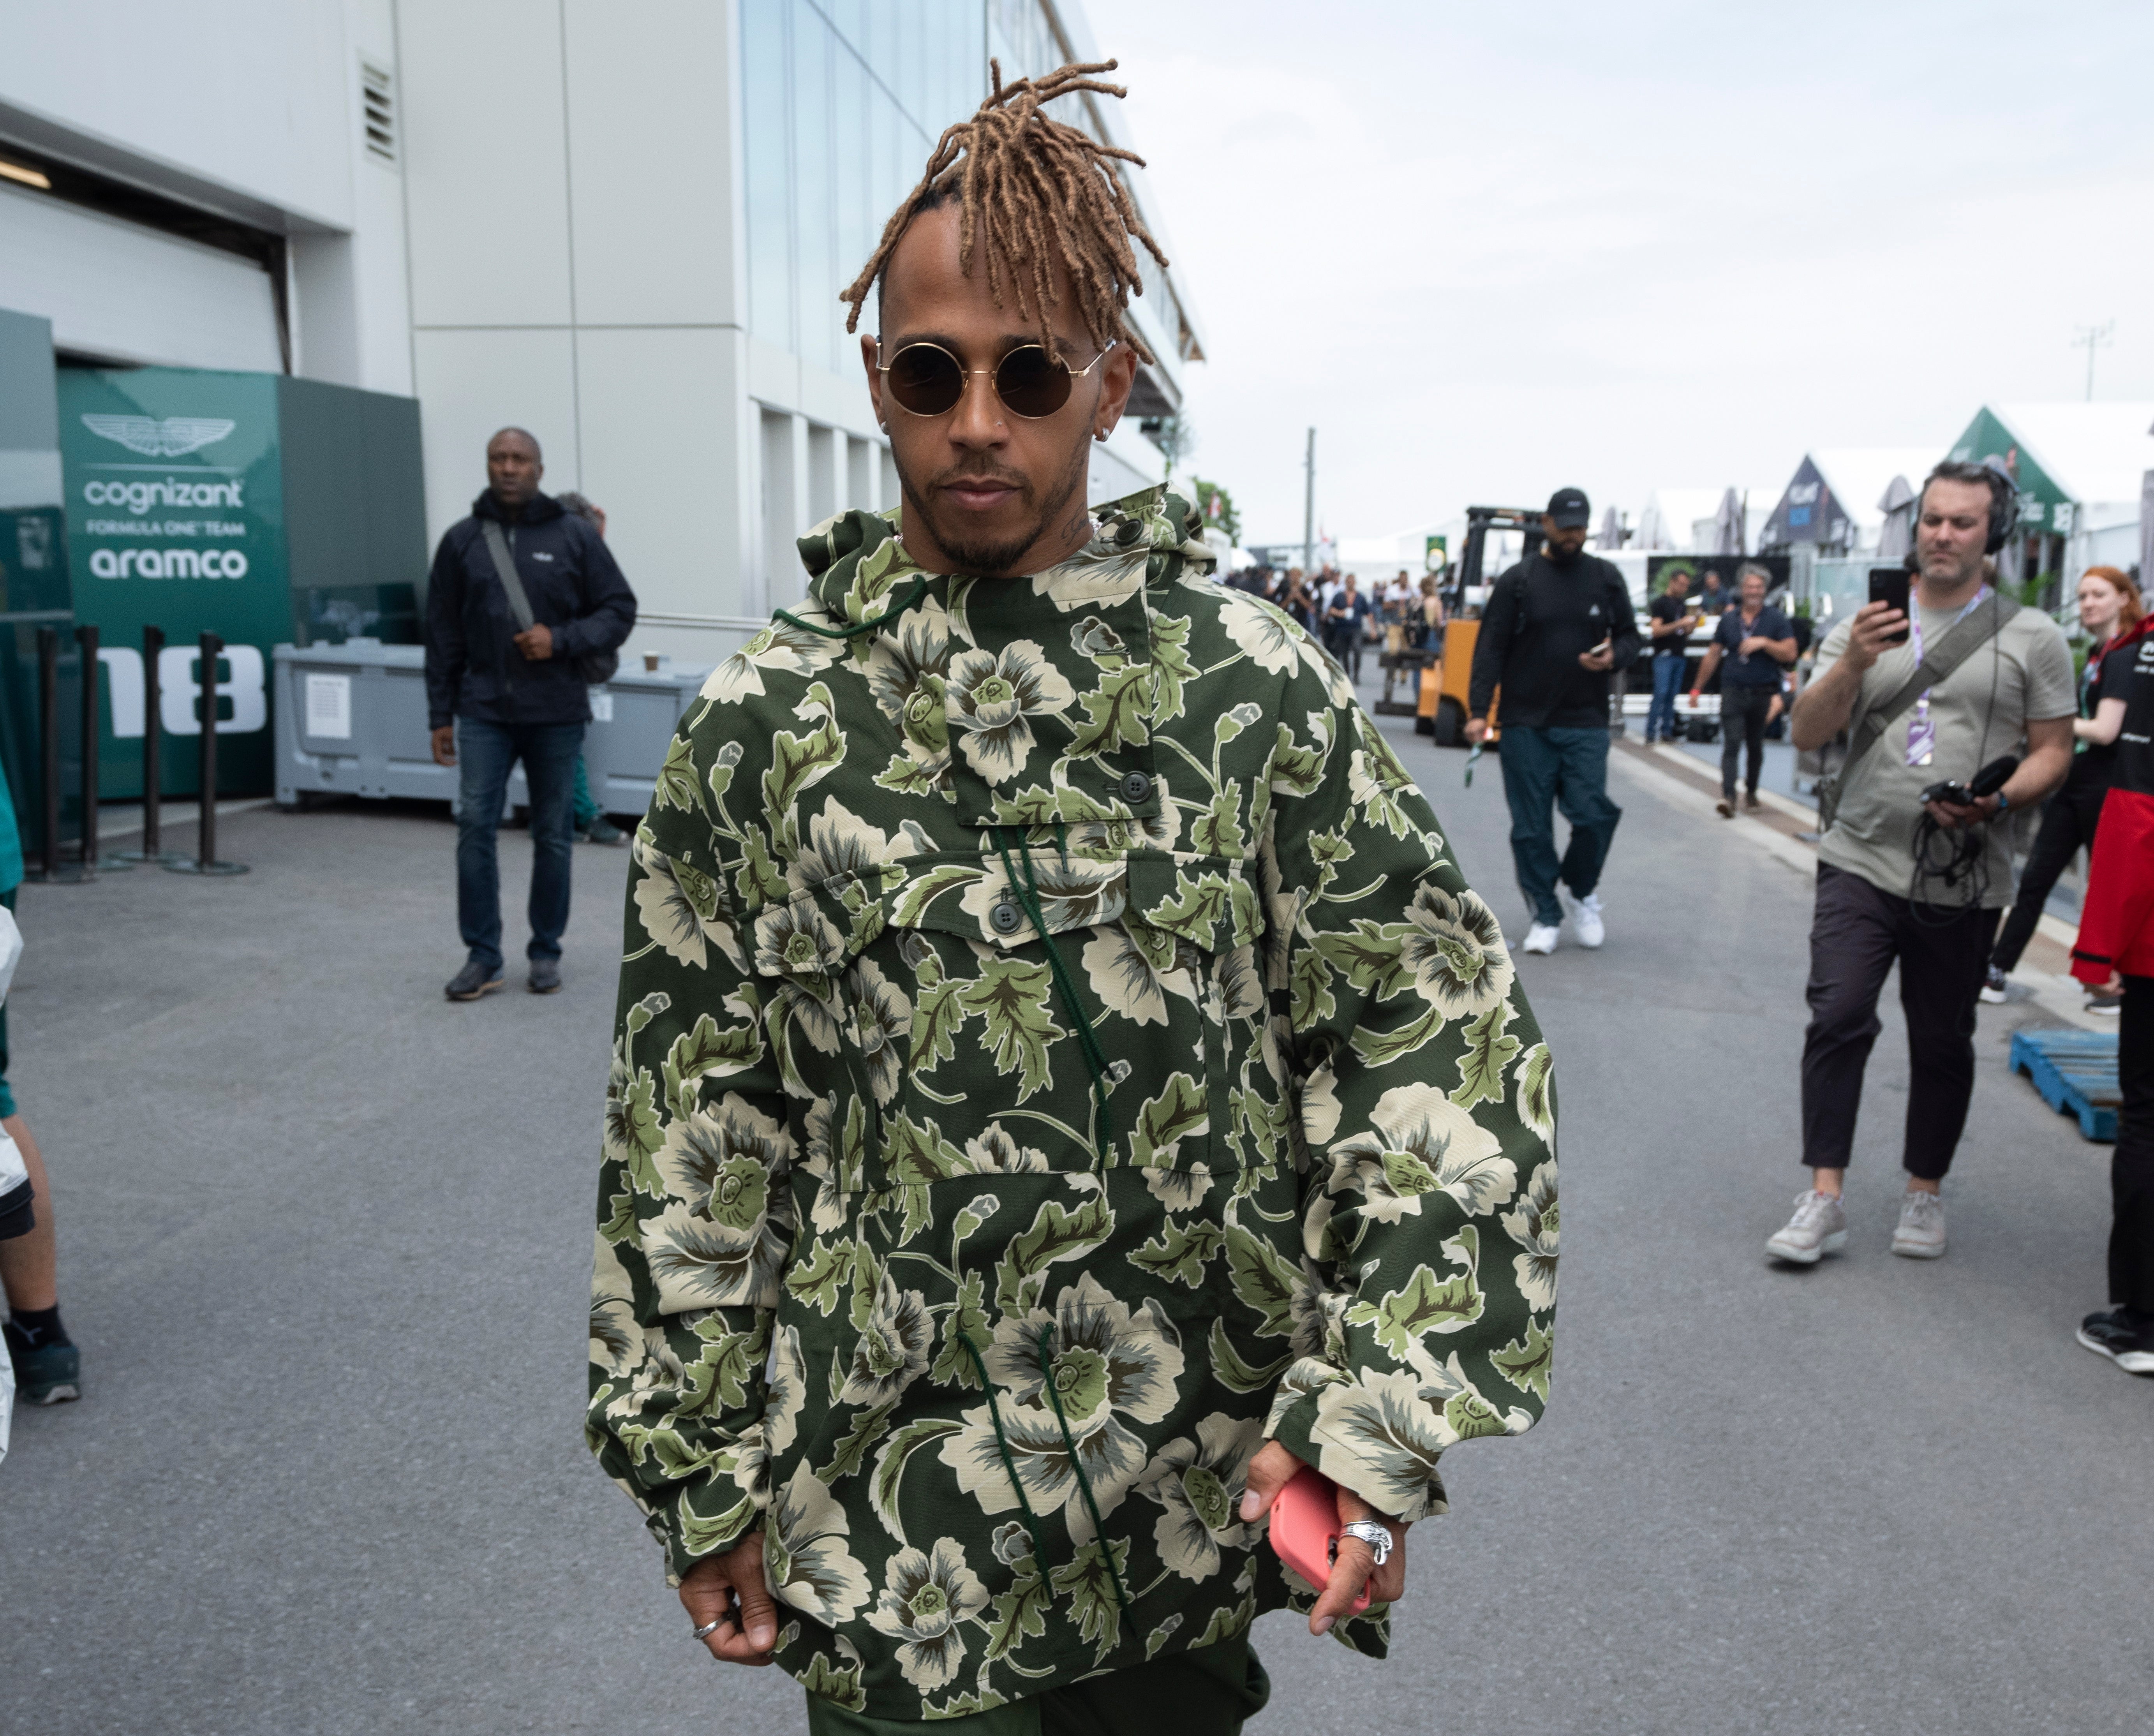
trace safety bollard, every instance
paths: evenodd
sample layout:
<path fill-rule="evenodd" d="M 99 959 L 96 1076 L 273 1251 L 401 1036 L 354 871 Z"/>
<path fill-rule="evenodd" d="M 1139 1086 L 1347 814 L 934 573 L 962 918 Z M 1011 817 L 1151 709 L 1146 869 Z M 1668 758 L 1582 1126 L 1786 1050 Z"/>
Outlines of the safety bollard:
<path fill-rule="evenodd" d="M 112 860 L 130 863 L 167 863 L 176 858 L 161 847 L 161 660 L 166 641 L 161 627 L 145 626 L 143 631 L 143 662 L 145 713 L 142 764 L 144 814 L 142 842 L 140 849 L 115 853 Z"/>
<path fill-rule="evenodd" d="M 175 858 L 164 864 L 169 871 L 209 876 L 235 876 L 248 871 L 246 865 L 218 860 L 216 855 L 217 725 L 217 663 L 225 643 L 214 633 L 204 632 L 199 637 L 200 732 L 198 738 L 201 786 L 197 856 L 191 858 Z"/>

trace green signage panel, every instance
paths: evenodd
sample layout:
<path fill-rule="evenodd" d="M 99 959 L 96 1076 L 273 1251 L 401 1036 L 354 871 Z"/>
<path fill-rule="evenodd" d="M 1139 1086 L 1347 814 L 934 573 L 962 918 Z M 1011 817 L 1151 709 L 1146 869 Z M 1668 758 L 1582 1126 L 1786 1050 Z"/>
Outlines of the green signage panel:
<path fill-rule="evenodd" d="M 1952 461 L 1980 462 L 1993 457 L 2001 460 L 2019 489 L 2020 528 L 2023 534 L 2046 533 L 2067 536 L 2072 531 L 2077 505 L 2023 448 L 2016 434 L 1986 406 L 1978 412 L 1949 454 Z"/>
<path fill-rule="evenodd" d="M 67 498 L 67 543 L 77 620 L 99 627 L 108 700 L 100 762 L 100 790 L 109 798 L 139 794 L 145 716 L 142 628 L 156 625 L 167 641 L 159 666 L 164 743 L 163 794 L 197 794 L 200 716 L 197 636 L 215 631 L 228 646 L 217 671 L 220 794 L 258 794 L 273 787 L 273 746 L 267 699 L 270 647 L 293 636 L 275 375 L 165 369 L 59 370 L 60 434 Z"/>

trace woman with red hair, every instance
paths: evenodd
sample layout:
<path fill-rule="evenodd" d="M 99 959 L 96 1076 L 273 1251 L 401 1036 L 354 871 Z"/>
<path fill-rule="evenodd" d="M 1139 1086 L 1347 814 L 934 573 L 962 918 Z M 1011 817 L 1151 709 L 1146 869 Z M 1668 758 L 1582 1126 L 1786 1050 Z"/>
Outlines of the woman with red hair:
<path fill-rule="evenodd" d="M 2089 569 L 2078 584 L 2077 599 L 2082 626 L 2097 641 L 2086 659 L 2080 682 L 2080 717 L 2075 722 L 2075 753 L 2067 782 L 2043 807 L 2041 825 L 2020 879 L 2017 896 L 1995 943 L 1981 998 L 1993 1004 L 2005 1001 L 2006 976 L 2015 968 L 2058 879 L 2082 847 L 2090 847 L 2112 780 L 2125 687 L 2114 679 L 2136 656 L 2136 643 L 2154 631 L 2154 619 L 2146 616 L 2138 589 L 2128 574 L 2113 567 L 2096 566 Z M 2092 1010 L 2114 1012 L 2115 998 L 2097 989 L 2090 1002 Z"/>

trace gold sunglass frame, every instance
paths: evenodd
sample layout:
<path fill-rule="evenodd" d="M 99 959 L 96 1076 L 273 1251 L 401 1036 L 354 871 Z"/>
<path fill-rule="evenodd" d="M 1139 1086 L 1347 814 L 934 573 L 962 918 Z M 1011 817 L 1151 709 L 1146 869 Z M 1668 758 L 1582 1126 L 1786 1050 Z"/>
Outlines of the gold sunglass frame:
<path fill-rule="evenodd" d="M 888 391 L 887 377 L 896 358 L 915 349 L 929 349 L 946 355 L 957 368 L 962 381 L 978 374 L 988 377 L 998 404 L 1010 415 L 1026 421 L 1046 421 L 1067 408 L 1069 401 L 1044 416 L 1030 416 L 1010 406 L 993 381 L 1002 365 L 1027 350 L 1039 350 L 1053 363 L 1056 360 L 1044 345 L 1034 343 L 1018 345 L 1004 354 L 992 369 L 966 369 L 961 358 L 940 343 L 922 340 L 906 344 L 896 352 L 892 364 L 876 363 L 876 371 L 885 376 L 886 396 L 907 414 L 926 421 L 952 414 L 963 404 L 964 391 L 962 386 L 959 399 L 947 410 L 933 412 L 916 411 Z M 1075 383 L 1085 378 L 1119 345 L 1120 340 L 1112 340 L 1084 370 L 1072 369 L 1065 360 L 1059 363 L 1070 378 L 1073 397 Z M 878 359 L 882 352 L 882 341 L 876 339 Z"/>

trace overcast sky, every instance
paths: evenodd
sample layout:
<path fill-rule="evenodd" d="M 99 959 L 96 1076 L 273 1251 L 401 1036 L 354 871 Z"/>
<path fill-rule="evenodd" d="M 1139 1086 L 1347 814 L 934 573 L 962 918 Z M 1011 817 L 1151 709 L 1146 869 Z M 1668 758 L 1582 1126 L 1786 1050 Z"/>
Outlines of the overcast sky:
<path fill-rule="evenodd" d="M 2056 0 L 2040 7 L 1816 0 L 1801 8 L 1641 0 L 1525 6 L 1337 0 L 1082 0 L 1102 52 L 1120 57 L 1128 113 L 1212 359 L 1188 370 L 1197 470 L 1233 491 L 1249 541 L 1300 539 L 1304 429 L 1318 426 L 1318 515 L 1335 535 L 1382 535 L 1479 502 L 1534 501 L 1571 482 L 1636 513 L 1655 486 L 1747 487 L 1774 498 L 1810 447 L 1948 443 L 1983 401 L 2080 397 L 2086 363 L 2074 325 L 2116 319 L 2114 344 L 2096 356 L 2096 396 L 2154 400 L 2154 4 Z"/>

